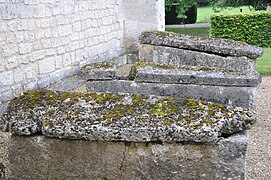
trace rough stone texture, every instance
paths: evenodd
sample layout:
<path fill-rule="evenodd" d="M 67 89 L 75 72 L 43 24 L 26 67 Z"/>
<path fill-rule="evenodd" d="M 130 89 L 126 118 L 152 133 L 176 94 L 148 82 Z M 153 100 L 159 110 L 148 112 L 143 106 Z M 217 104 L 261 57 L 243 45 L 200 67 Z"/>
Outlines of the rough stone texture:
<path fill-rule="evenodd" d="M 123 80 L 128 80 L 132 78 L 131 76 L 132 68 L 136 68 L 134 66 L 134 64 L 128 64 L 124 65 L 116 69 L 116 79 Z"/>
<path fill-rule="evenodd" d="M 10 140 L 11 135 L 10 133 L 2 132 L 0 130 L 0 179 L 3 180 L 7 178 L 10 174 L 10 172 L 9 165 L 10 165 L 8 157 L 9 157 L 9 152 L 7 147 L 8 147 Z"/>
<path fill-rule="evenodd" d="M 247 163 L 246 178 L 248 180 L 260 180 L 271 179 L 271 134 L 270 135 L 271 127 L 271 94 L 270 96 L 271 88 L 271 76 L 263 76 L 263 81 L 258 88 L 257 93 L 258 91 L 257 104 L 257 122 L 250 131 L 248 131 L 249 140 L 247 156 L 247 160 L 246 165 Z"/>
<path fill-rule="evenodd" d="M 71 76 L 63 79 L 60 81 L 55 82 L 55 83 L 47 87 L 48 89 L 58 91 L 56 90 L 61 91 L 71 91 L 75 89 L 76 89 L 84 84 L 85 84 L 85 80 L 82 80 L 82 77 L 78 75 L 74 75 L 76 76 Z"/>
<path fill-rule="evenodd" d="M 144 30 L 164 30 L 164 0 L 144 0 L 140 1 L 124 0 L 75 0 L 63 1 L 48 0 L 42 1 L 38 0 L 14 1 L 5 1 L 1 0 L 0 3 L 0 50 L 0 103 L 8 101 L 22 93 L 32 89 L 42 88 L 73 75 L 85 64 L 103 61 L 119 56 L 125 52 L 125 48 L 130 46 L 126 43 L 126 39 L 134 39 L 130 43 L 136 43 L 137 37 Z M 132 55 L 127 58 L 133 61 Z"/>
<path fill-rule="evenodd" d="M 99 142 L 93 141 L 74 141 L 46 138 L 42 136 L 26 137 L 12 136 L 8 149 L 10 153 L 9 160 L 11 163 L 11 174 L 10 179 L 145 179 L 150 180 L 155 179 L 159 180 L 170 179 L 227 179 L 240 180 L 244 179 L 245 167 L 245 159 L 247 143 L 248 139 L 243 135 L 236 135 L 225 139 L 221 139 L 218 143 L 196 144 L 190 143 L 186 144 L 176 143 L 164 143 L 160 144 L 150 143 Z"/>
<path fill-rule="evenodd" d="M 49 137 L 56 137 L 66 139 L 80 139 L 110 141 L 143 142 L 157 141 L 168 142 L 217 142 L 222 135 L 229 135 L 249 129 L 255 121 L 255 116 L 253 112 L 240 107 L 226 107 L 220 104 L 215 104 L 196 100 L 154 96 L 143 96 L 138 94 L 132 95 L 104 94 L 89 93 L 55 92 L 46 90 L 31 91 L 15 99 L 10 103 L 6 113 L 0 117 L 0 126 L 3 130 L 19 135 L 31 135 L 39 133 Z"/>
<path fill-rule="evenodd" d="M 143 32 L 140 37 L 140 42 L 143 44 L 148 44 L 158 46 L 162 46 L 173 47 L 181 49 L 185 49 L 202 52 L 205 52 L 213 54 L 218 54 L 224 56 L 233 56 L 240 57 L 244 56 L 250 58 L 255 59 L 263 55 L 263 48 L 258 47 L 249 45 L 244 43 L 228 40 L 222 39 L 218 39 L 203 37 L 194 37 L 187 35 L 182 35 L 174 33 L 168 32 L 152 31 L 147 32 Z"/>
<path fill-rule="evenodd" d="M 107 92 L 116 93 L 114 92 L 123 93 L 140 94 L 151 95 L 166 96 L 197 99 L 202 99 L 206 101 L 214 102 L 219 103 L 226 105 L 231 104 L 234 106 L 238 106 L 250 108 L 255 109 L 256 88 L 250 87 L 231 87 L 215 86 L 201 85 L 179 84 L 173 84 L 151 83 L 139 83 L 132 81 L 121 81 L 114 80 L 112 81 L 103 81 L 87 82 L 86 89 L 90 92 Z"/>
<path fill-rule="evenodd" d="M 177 65 L 195 66 L 202 67 L 208 67 L 213 68 L 219 71 L 226 72 L 237 72 L 241 74 L 245 74 L 250 75 L 255 74 L 256 64 L 256 60 L 245 57 L 225 57 L 213 54 L 188 50 L 181 49 L 170 47 L 158 46 L 142 44 L 139 51 L 140 61 L 145 62 L 153 62 L 162 64 Z"/>
<path fill-rule="evenodd" d="M 136 82 L 162 83 L 169 84 L 185 84 L 204 85 L 223 86 L 256 87 L 261 81 L 261 76 L 257 73 L 251 76 L 245 75 L 241 75 L 237 73 L 221 72 L 210 69 L 197 69 L 175 68 L 164 69 L 160 68 L 147 67 L 143 68 L 138 68 L 137 73 L 135 79 Z"/>
<path fill-rule="evenodd" d="M 81 69 L 79 73 L 82 78 L 82 79 L 87 80 L 111 80 L 115 78 L 116 70 L 116 63 L 113 61 L 107 61 L 109 62 L 94 63 L 86 65 L 83 67 Z"/>

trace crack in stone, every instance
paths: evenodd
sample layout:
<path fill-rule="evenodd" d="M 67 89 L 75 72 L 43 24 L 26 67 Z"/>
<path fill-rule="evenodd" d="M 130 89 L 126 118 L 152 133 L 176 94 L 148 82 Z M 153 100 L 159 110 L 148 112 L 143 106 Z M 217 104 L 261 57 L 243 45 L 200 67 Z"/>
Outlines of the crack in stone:
<path fill-rule="evenodd" d="M 124 150 L 122 154 L 123 154 L 123 158 L 119 169 L 120 169 L 120 179 L 124 179 L 125 168 L 124 167 L 126 160 L 126 154 L 128 151 L 130 143 L 128 142 L 124 142 Z"/>

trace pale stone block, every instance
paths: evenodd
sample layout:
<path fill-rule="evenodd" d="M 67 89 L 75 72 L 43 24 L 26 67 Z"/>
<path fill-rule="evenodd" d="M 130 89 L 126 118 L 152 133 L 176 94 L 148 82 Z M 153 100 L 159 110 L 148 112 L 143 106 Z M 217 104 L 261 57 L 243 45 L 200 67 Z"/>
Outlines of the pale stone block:
<path fill-rule="evenodd" d="M 49 56 L 57 54 L 57 50 L 52 48 L 51 49 L 47 49 L 45 50 L 46 56 Z"/>
<path fill-rule="evenodd" d="M 29 32 L 27 33 L 28 35 L 28 41 L 32 42 L 36 40 L 35 37 L 35 33 L 33 32 Z"/>
<path fill-rule="evenodd" d="M 64 67 L 66 67 L 70 65 L 71 65 L 71 57 L 69 53 L 65 53 L 67 54 L 63 54 L 62 59 L 63 59 L 63 63 Z"/>
<path fill-rule="evenodd" d="M 37 77 L 38 73 L 38 66 L 35 62 L 35 64 L 27 65 L 24 67 L 24 71 L 25 73 L 26 79 L 32 79 L 36 77 Z"/>
<path fill-rule="evenodd" d="M 32 51 L 33 49 L 33 44 L 31 43 L 22 43 L 20 44 L 19 45 L 19 53 L 22 54 L 26 54 Z"/>
<path fill-rule="evenodd" d="M 19 59 L 20 63 L 23 64 L 28 64 L 30 62 L 29 55 L 21 55 Z"/>
<path fill-rule="evenodd" d="M 37 85 L 36 81 L 29 81 L 31 82 L 27 82 L 23 84 L 23 87 L 24 91 L 28 91 L 31 90 L 36 89 Z"/>
<path fill-rule="evenodd" d="M 70 52 L 71 57 L 71 61 L 74 62 L 80 61 L 76 58 L 76 54 L 73 50 L 72 52 Z"/>
<path fill-rule="evenodd" d="M 18 26 L 18 30 L 27 30 L 28 28 L 28 20 L 26 19 L 20 19 L 19 22 Z"/>
<path fill-rule="evenodd" d="M 4 57 L 8 57 L 17 53 L 18 51 L 18 47 L 14 44 L 6 44 L 8 45 L 4 45 L 2 48 L 2 56 Z"/>
<path fill-rule="evenodd" d="M 45 16 L 47 17 L 51 17 L 52 15 L 52 9 L 48 6 L 46 6 L 45 9 Z"/>
<path fill-rule="evenodd" d="M 55 16 L 60 14 L 60 6 L 55 4 L 55 6 L 54 4 L 52 11 L 53 9 L 53 15 Z"/>
<path fill-rule="evenodd" d="M 0 35 L 0 42 L 5 42 L 6 40 L 6 38 L 5 33 L 1 32 Z"/>
<path fill-rule="evenodd" d="M 51 48 L 52 46 L 51 39 L 42 39 L 41 41 L 43 48 Z"/>
<path fill-rule="evenodd" d="M 53 57 L 47 57 L 49 58 L 45 58 L 44 60 L 39 61 L 39 70 L 40 74 L 44 74 L 52 72 L 55 70 L 55 58 Z"/>
<path fill-rule="evenodd" d="M 44 32 L 45 32 L 45 37 L 47 38 L 51 38 L 53 34 L 52 31 L 52 29 L 50 28 L 46 28 Z"/>
<path fill-rule="evenodd" d="M 11 87 L 7 87 L 5 88 L 1 88 L 0 95 L 0 103 L 8 101 L 13 99 L 14 98 L 13 94 L 12 89 Z M 0 108 L 0 110 L 2 114 L 2 110 Z"/>
<path fill-rule="evenodd" d="M 62 58 L 61 56 L 56 56 L 55 58 L 55 62 L 56 66 L 55 64 L 57 70 L 58 69 L 59 69 L 63 67 L 63 63 Z"/>
<path fill-rule="evenodd" d="M 49 28 L 50 26 L 50 19 L 42 19 L 40 20 L 41 22 L 41 27 L 44 28 Z"/>
<path fill-rule="evenodd" d="M 70 43 L 70 50 L 73 51 L 77 49 L 79 49 L 80 45 L 79 41 L 74 42 Z"/>
<path fill-rule="evenodd" d="M 55 48 L 60 47 L 62 44 L 61 39 L 57 38 L 55 38 L 51 40 L 52 44 L 52 47 Z"/>
<path fill-rule="evenodd" d="M 15 32 L 15 35 L 17 42 L 23 42 L 24 40 L 24 32 L 20 31 L 19 32 Z"/>
<path fill-rule="evenodd" d="M 62 54 L 66 52 L 65 47 L 58 47 L 57 49 L 57 53 L 60 54 Z"/>
<path fill-rule="evenodd" d="M 29 57 L 30 61 L 36 61 L 44 58 L 45 56 L 45 50 L 37 50 L 39 51 L 35 51 L 30 54 L 29 53 Z"/>
<path fill-rule="evenodd" d="M 37 39 L 41 39 L 45 37 L 45 33 L 44 30 L 38 30 L 40 31 L 36 31 L 35 34 L 35 38 Z"/>
<path fill-rule="evenodd" d="M 80 39 L 79 33 L 77 32 L 75 33 L 74 33 L 69 36 L 71 41 L 75 41 Z"/>
<path fill-rule="evenodd" d="M 24 69 L 20 68 L 16 68 L 18 69 L 13 70 L 14 82 L 16 83 L 20 83 L 26 80 L 25 73 L 24 74 Z"/>
<path fill-rule="evenodd" d="M 23 94 L 23 88 L 21 83 L 14 85 L 10 88 L 12 88 L 13 96 L 15 97 L 19 96 Z"/>
<path fill-rule="evenodd" d="M 72 26 L 73 25 L 66 25 L 62 27 L 62 33 L 61 31 L 62 34 L 60 35 L 65 36 L 72 34 L 73 31 Z"/>
<path fill-rule="evenodd" d="M 68 36 L 61 38 L 62 46 L 67 45 L 71 44 L 70 43 L 70 40 Z"/>
<path fill-rule="evenodd" d="M 41 50 L 42 48 L 42 43 L 40 41 L 37 41 L 33 42 L 33 48 L 36 50 Z"/>
<path fill-rule="evenodd" d="M 12 32 L 6 32 L 6 43 L 15 43 L 16 42 L 16 38 L 14 33 Z"/>
<path fill-rule="evenodd" d="M 18 58 L 16 57 L 18 56 L 13 56 L 7 59 L 6 67 L 7 69 L 11 69 L 17 66 L 18 66 L 19 62 Z"/>
<path fill-rule="evenodd" d="M 82 27 L 81 26 L 81 22 L 79 21 L 75 23 L 74 27 L 74 31 L 81 31 Z"/>
<path fill-rule="evenodd" d="M 0 73 L 0 86 L 9 86 L 13 84 L 14 82 L 13 76 L 13 72 L 11 71 L 6 71 L 8 72 L 4 72 Z"/>
<path fill-rule="evenodd" d="M 34 19 L 28 19 L 28 29 L 31 30 L 35 30 L 36 28 L 36 24 Z"/>
<path fill-rule="evenodd" d="M 12 21 L 8 21 L 7 24 L 10 30 L 12 31 L 16 31 L 17 29 L 17 27 L 18 25 L 16 20 L 10 20 Z"/>

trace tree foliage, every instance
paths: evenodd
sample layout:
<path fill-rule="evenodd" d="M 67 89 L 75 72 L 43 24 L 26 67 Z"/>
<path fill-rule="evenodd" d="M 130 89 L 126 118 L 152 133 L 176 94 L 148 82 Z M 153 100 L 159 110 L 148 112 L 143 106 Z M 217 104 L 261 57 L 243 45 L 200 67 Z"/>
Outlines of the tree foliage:
<path fill-rule="evenodd" d="M 223 8 L 226 7 L 234 7 L 247 6 L 251 6 L 256 9 L 261 6 L 264 5 L 268 5 L 266 4 L 271 3 L 271 0 L 212 0 L 212 3 L 213 7 Z"/>
<path fill-rule="evenodd" d="M 182 19 L 184 19 L 188 17 L 184 14 L 193 6 L 196 5 L 197 2 L 194 0 L 166 0 L 165 2 L 166 10 L 171 10 L 169 9 L 173 6 L 176 6 L 177 16 L 177 18 Z"/>

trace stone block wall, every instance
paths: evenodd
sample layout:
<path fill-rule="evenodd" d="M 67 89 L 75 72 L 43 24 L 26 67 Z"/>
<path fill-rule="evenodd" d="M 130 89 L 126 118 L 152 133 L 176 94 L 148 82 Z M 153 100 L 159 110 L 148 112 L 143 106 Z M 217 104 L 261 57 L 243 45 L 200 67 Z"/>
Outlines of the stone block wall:
<path fill-rule="evenodd" d="M 93 62 L 106 60 L 118 56 L 124 52 L 125 45 L 124 38 L 128 38 L 132 35 L 135 40 L 137 35 L 144 30 L 163 29 L 164 20 L 163 9 L 163 0 L 143 0 L 139 1 L 123 0 L 70 0 L 66 1 L 58 0 L 2 0 L 0 3 L 0 105 L 0 114 L 3 107 L 3 103 L 24 92 L 31 89 L 41 88 L 53 83 L 73 74 L 84 64 Z"/>
<path fill-rule="evenodd" d="M 0 57 L 0 85 L 1 93 L 0 100 L 4 101 L 9 99 L 24 91 L 39 87 L 43 87 L 70 74 L 77 69 L 76 67 L 82 63 L 100 58 L 104 56 L 109 57 L 117 56 L 120 52 L 122 48 L 123 25 L 118 16 L 118 9 L 119 5 L 113 0 L 102 0 L 104 1 L 92 0 L 88 1 L 80 0 L 63 1 L 57 0 L 37 0 L 25 1 L 1 1 L 0 7 L 1 11 L 0 18 L 0 22 L 1 26 L 0 31 L 1 52 Z"/>
<path fill-rule="evenodd" d="M 136 43 L 133 42 L 138 39 L 138 37 L 141 32 L 148 30 L 153 30 L 157 29 L 162 31 L 165 30 L 165 17 L 164 4 L 164 0 L 147 0 L 149 1 L 143 0 L 138 1 L 132 0 L 124 0 L 122 4 L 123 14 L 125 18 L 125 21 L 124 25 L 126 30 L 125 31 L 125 46 L 128 47 L 128 51 L 136 51 L 138 47 Z"/>

